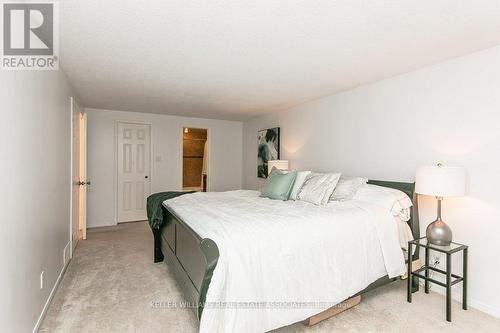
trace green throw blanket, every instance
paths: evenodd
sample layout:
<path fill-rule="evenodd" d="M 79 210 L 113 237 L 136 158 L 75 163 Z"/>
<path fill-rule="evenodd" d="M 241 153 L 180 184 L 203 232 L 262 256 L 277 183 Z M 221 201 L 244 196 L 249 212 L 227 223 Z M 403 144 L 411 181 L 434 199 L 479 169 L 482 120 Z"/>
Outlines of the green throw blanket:
<path fill-rule="evenodd" d="M 149 224 L 152 229 L 160 229 L 163 223 L 162 203 L 166 200 L 177 197 L 186 194 L 194 192 L 176 192 L 170 191 L 172 192 L 163 192 L 157 193 L 150 195 L 147 199 L 147 213 Z"/>

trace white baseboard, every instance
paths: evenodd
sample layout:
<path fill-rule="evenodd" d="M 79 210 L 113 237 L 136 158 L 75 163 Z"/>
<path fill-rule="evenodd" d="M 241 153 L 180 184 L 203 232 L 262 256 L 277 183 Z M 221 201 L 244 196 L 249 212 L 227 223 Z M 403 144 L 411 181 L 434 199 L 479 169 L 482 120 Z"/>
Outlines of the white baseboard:
<path fill-rule="evenodd" d="M 33 329 L 32 333 L 37 333 L 43 320 L 45 317 L 46 313 L 55 293 L 57 290 L 66 270 L 71 260 L 71 257 L 70 259 L 66 261 L 49 295 L 45 303 L 41 313 Z M 71 245 L 71 240 L 66 246 L 65 248 L 69 248 Z"/>
<path fill-rule="evenodd" d="M 72 251 L 71 247 L 72 245 L 72 241 L 68 242 L 63 251 L 63 265 L 66 266 L 66 265 L 69 261 L 70 260 L 72 255 Z"/>
<path fill-rule="evenodd" d="M 87 224 L 87 230 L 90 229 L 94 229 L 104 227 L 110 227 L 119 225 L 115 222 L 110 222 L 108 223 L 104 223 L 95 225 L 91 224 Z"/>
<path fill-rule="evenodd" d="M 468 296 L 468 300 L 467 302 L 469 306 L 497 318 L 500 318 L 500 308 L 487 304 L 482 301 L 477 300 L 476 298 L 472 297 L 469 290 Z M 452 289 L 452 299 L 460 303 L 462 302 L 462 287 L 458 287 L 453 291 Z M 435 292 L 444 296 L 446 295 L 446 289 L 431 283 L 431 290 Z M 444 255 L 439 254 L 441 264 L 437 267 L 443 270 L 446 270 L 446 266 L 444 264 Z M 436 276 L 436 280 L 445 283 L 445 278 L 441 275 Z M 431 252 L 431 254 L 435 254 L 435 252 Z M 462 286 L 459 283 L 458 286 Z M 422 259 L 423 254 L 421 254 Z M 424 253 L 423 251 L 420 253 Z"/>
<path fill-rule="evenodd" d="M 468 305 L 469 305 L 474 308 L 490 315 L 497 318 L 500 318 L 500 309 L 496 308 L 493 307 L 482 302 L 475 300 L 468 300 Z"/>
<path fill-rule="evenodd" d="M 469 293 L 467 302 L 468 306 L 490 315 L 497 318 L 500 318 L 500 309 L 484 303 L 473 298 L 471 298 Z M 452 292 L 452 299 L 460 303 L 462 302 L 462 292 Z M 433 288 L 433 291 L 444 296 L 447 294 L 444 288 Z"/>

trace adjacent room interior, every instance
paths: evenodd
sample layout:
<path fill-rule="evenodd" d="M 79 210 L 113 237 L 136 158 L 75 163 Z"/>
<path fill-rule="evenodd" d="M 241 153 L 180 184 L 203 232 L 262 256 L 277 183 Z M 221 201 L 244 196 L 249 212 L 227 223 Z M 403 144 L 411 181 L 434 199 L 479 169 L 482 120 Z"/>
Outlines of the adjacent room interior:
<path fill-rule="evenodd" d="M 207 129 L 190 128 L 186 127 L 183 130 L 183 185 L 182 191 L 198 191 L 207 192 L 208 174 L 208 138 Z"/>
<path fill-rule="evenodd" d="M 500 332 L 500 289 L 495 282 L 500 270 L 495 257 L 500 213 L 497 174 L 500 167 L 500 2 L 495 0 L 379 1 L 219 0 L 152 1 L 47 0 L 34 3 L 14 0 L 0 4 L 3 34 L 0 67 L 0 174 L 3 178 L 0 193 L 0 256 L 3 266 L 0 276 L 0 331 L 5 332 L 403 332 Z"/>

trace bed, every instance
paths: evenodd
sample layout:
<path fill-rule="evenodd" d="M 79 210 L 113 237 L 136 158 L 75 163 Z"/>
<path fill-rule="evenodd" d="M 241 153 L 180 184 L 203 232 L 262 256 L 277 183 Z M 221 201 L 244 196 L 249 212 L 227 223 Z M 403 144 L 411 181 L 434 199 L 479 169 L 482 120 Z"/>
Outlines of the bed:
<path fill-rule="evenodd" d="M 359 295 L 396 280 L 402 273 L 397 257 L 393 259 L 392 267 L 387 263 L 395 252 L 387 250 L 379 238 L 384 237 L 386 224 L 365 221 L 380 219 L 372 216 L 378 211 L 355 203 L 347 203 L 329 208 L 339 216 L 346 215 L 353 223 L 326 223 L 325 218 L 310 204 L 280 202 L 271 204 L 250 191 L 209 195 L 203 200 L 196 200 L 195 196 L 169 200 L 163 204 L 164 223 L 161 229 L 154 230 L 155 262 L 165 260 L 173 271 L 182 290 L 200 322 L 200 331 L 265 331 L 300 321 L 348 298 Z M 370 180 L 369 184 L 400 190 L 412 198 L 413 204 L 408 224 L 415 239 L 420 236 L 417 205 L 413 183 L 390 182 Z M 288 205 L 294 205 L 295 209 L 314 216 L 315 224 L 309 226 L 293 216 L 285 216 L 290 209 Z M 228 216 L 242 204 L 251 206 L 252 213 L 247 216 Z M 351 235 L 364 234 L 351 240 L 341 236 L 339 226 L 353 229 Z M 321 267 L 342 267 L 324 275 Z M 360 265 L 347 264 L 352 258 L 361 261 Z M 414 252 L 409 260 L 418 260 L 418 252 Z M 220 204 L 227 201 L 232 211 Z M 269 216 L 272 222 L 263 221 L 263 216 Z M 241 212 L 249 211 L 248 207 L 241 206 Z M 418 288 L 418 281 L 414 281 L 414 289 Z M 289 273 L 286 277 L 280 276 L 282 272 Z M 342 289 L 334 281 L 342 282 Z M 219 221 L 225 221 L 214 228 Z M 302 281 L 310 282 L 303 286 Z M 271 293 L 274 297 L 267 298 Z"/>

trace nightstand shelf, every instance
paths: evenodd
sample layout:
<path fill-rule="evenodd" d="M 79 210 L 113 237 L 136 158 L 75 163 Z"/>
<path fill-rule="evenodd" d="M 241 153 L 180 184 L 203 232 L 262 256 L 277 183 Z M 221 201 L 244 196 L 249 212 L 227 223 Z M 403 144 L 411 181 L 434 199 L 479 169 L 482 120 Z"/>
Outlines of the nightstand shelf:
<path fill-rule="evenodd" d="M 430 282 L 441 286 L 446 288 L 447 287 L 446 283 L 441 282 L 425 276 L 418 273 L 429 270 L 431 270 L 442 274 L 446 276 L 446 271 L 429 266 L 422 266 L 421 268 L 417 270 L 412 272 L 412 276 L 416 276 L 425 280 L 426 279 Z M 460 282 L 464 279 L 463 278 L 455 274 L 451 274 L 451 277 L 456 279 L 451 281 L 451 286 L 455 285 L 455 284 Z"/>
<path fill-rule="evenodd" d="M 440 246 L 428 243 L 426 237 L 425 237 L 408 242 L 408 250 L 410 254 L 414 245 L 417 251 L 419 251 L 421 247 L 425 248 L 425 264 L 420 268 L 412 272 L 411 271 L 411 266 L 409 265 L 408 270 L 409 274 L 408 281 L 408 288 L 407 292 L 408 302 L 412 301 L 411 281 L 413 276 L 425 280 L 425 293 L 429 293 L 430 288 L 429 283 L 433 283 L 446 288 L 446 320 L 451 322 L 451 287 L 456 284 L 462 282 L 462 286 L 463 290 L 462 295 L 462 308 L 467 311 L 467 275 L 468 253 L 468 246 L 461 244 L 452 242 L 449 246 Z M 441 269 L 436 268 L 429 265 L 429 250 L 437 251 L 446 254 L 446 271 Z M 460 276 L 451 272 L 451 255 L 460 251 L 463 251 L 463 276 Z M 442 274 L 446 276 L 446 282 L 442 282 L 434 279 L 429 276 L 430 271 Z"/>

